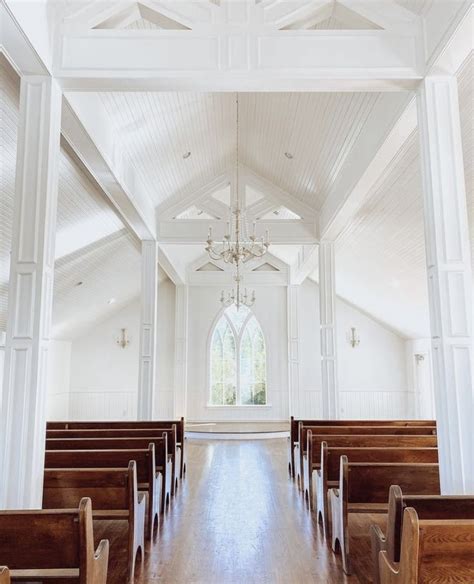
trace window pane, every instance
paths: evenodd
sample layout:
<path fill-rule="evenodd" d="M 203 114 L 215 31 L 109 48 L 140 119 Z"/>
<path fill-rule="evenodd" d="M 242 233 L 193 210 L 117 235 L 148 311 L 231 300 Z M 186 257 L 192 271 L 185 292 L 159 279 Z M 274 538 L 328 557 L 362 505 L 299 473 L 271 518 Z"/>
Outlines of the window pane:
<path fill-rule="evenodd" d="M 237 307 L 234 305 L 232 305 L 226 309 L 226 314 L 231 321 L 235 328 L 238 334 L 239 334 L 242 327 L 250 312 L 248 308 L 242 305 L 237 311 Z"/>
<path fill-rule="evenodd" d="M 236 344 L 233 332 L 226 318 L 223 316 L 219 321 L 214 332 L 211 343 L 211 403 L 215 405 L 236 405 Z"/>
<path fill-rule="evenodd" d="M 254 316 L 247 323 L 241 338 L 240 355 L 240 377 L 241 403 L 248 405 L 262 405 L 266 403 L 266 355 L 264 337 L 260 326 Z"/>

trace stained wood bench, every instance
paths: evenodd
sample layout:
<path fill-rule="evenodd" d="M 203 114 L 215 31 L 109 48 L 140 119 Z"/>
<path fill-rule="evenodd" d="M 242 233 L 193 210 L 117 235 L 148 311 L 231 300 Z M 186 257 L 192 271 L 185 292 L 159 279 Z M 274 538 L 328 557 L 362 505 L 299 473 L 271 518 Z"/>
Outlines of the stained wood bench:
<path fill-rule="evenodd" d="M 290 421 L 290 436 L 288 442 L 288 466 L 290 475 L 294 478 L 297 472 L 297 467 L 294 460 L 298 460 L 297 451 L 299 443 L 299 424 L 310 426 L 395 426 L 406 427 L 414 425 L 417 426 L 431 426 L 436 427 L 436 421 L 432 420 L 329 420 L 307 419 L 301 419 L 291 416 Z"/>
<path fill-rule="evenodd" d="M 122 421 L 118 420 L 108 421 L 56 421 L 47 423 L 47 430 L 76 429 L 147 429 L 152 428 L 157 430 L 170 429 L 174 424 L 176 427 L 176 434 L 177 446 L 180 450 L 180 460 L 179 475 L 182 480 L 186 471 L 185 428 L 185 421 L 183 416 L 179 419 L 175 420 L 133 421 Z"/>
<path fill-rule="evenodd" d="M 138 492 L 136 463 L 132 460 L 126 469 L 48 469 L 44 471 L 43 504 L 44 509 L 53 509 L 70 508 L 86 494 L 91 498 L 93 506 L 92 516 L 94 520 L 107 521 L 128 521 L 128 581 L 133 581 L 137 552 L 141 550 L 141 559 L 143 563 L 145 550 L 144 542 L 145 526 L 145 495 Z"/>
<path fill-rule="evenodd" d="M 340 459 L 339 486 L 329 490 L 331 511 L 332 548 L 335 553 L 340 546 L 344 573 L 351 574 L 351 562 L 349 548 L 349 514 L 386 514 L 388 510 L 388 497 L 391 484 L 398 484 L 408 494 L 440 494 L 439 471 L 439 464 L 419 463 L 350 463 L 344 454 Z M 370 539 L 370 525 L 367 525 L 367 532 L 358 532 L 358 538 Z M 370 549 L 367 545 L 368 550 L 370 555 Z"/>
<path fill-rule="evenodd" d="M 109 541 L 102 540 L 94 552 L 94 544 L 91 498 L 82 498 L 77 509 L 0 511 L 0 557 L 2 562 L 8 565 L 12 582 L 17 582 L 73 580 L 81 584 L 106 584 L 109 552 Z"/>
<path fill-rule="evenodd" d="M 306 446 L 305 451 L 300 462 L 301 468 L 300 472 L 301 476 L 302 490 L 305 497 L 309 499 L 309 494 L 313 492 L 313 475 L 314 471 L 320 469 L 321 463 L 321 443 L 326 441 L 329 447 L 352 447 L 373 448 L 377 447 L 388 448 L 398 447 L 407 448 L 437 448 L 437 437 L 432 435 L 402 435 L 388 434 L 384 435 L 376 434 L 354 435 L 313 435 L 311 427 L 306 427 L 301 430 L 305 436 Z M 308 439 L 309 432 L 311 432 L 311 440 Z"/>
<path fill-rule="evenodd" d="M 449 519 L 423 520 L 419 518 L 415 509 L 410 507 L 404 510 L 403 525 L 401 544 L 401 555 L 399 564 L 389 559 L 387 551 L 382 551 L 379 556 L 380 584 L 428 584 L 441 583 L 472 584 L 474 580 L 474 563 L 473 559 L 474 541 L 474 524 L 473 520 Z"/>
<path fill-rule="evenodd" d="M 165 430 L 160 437 L 122 438 L 73 438 L 65 439 L 55 438 L 46 440 L 46 450 L 115 450 L 138 449 L 144 449 L 148 448 L 149 444 L 153 443 L 155 447 L 155 460 L 157 472 L 162 473 L 162 483 L 161 512 L 164 512 L 165 506 L 170 502 L 172 482 L 172 461 L 168 453 L 168 435 Z"/>
<path fill-rule="evenodd" d="M 178 480 L 181 464 L 181 457 L 182 451 L 177 445 L 177 427 L 174 423 L 171 427 L 158 429 L 149 428 L 141 429 L 134 429 L 104 428 L 57 430 L 47 430 L 47 439 L 101 438 L 152 438 L 154 437 L 161 438 L 165 432 L 168 437 L 168 452 L 171 462 L 171 473 L 172 478 L 170 484 L 171 486 L 170 493 L 173 497 L 177 492 L 179 480 Z"/>
<path fill-rule="evenodd" d="M 0 584 L 10 584 L 11 580 L 10 579 L 10 573 L 7 567 L 0 567 Z"/>
<path fill-rule="evenodd" d="M 156 471 L 155 454 L 155 446 L 152 442 L 147 449 L 107 450 L 51 450 L 45 452 L 45 469 L 52 469 L 67 468 L 71 469 L 90 468 L 128 468 L 129 462 L 133 460 L 136 464 L 137 472 L 138 490 L 147 493 L 147 525 L 146 529 L 147 539 L 152 539 L 154 530 L 158 523 L 160 513 L 164 508 L 164 490 L 162 486 L 162 474 Z"/>
<path fill-rule="evenodd" d="M 63 439 L 76 438 L 134 438 L 157 437 L 162 437 L 164 431 L 168 436 L 168 452 L 172 465 L 171 496 L 174 496 L 178 488 L 178 479 L 180 471 L 182 451 L 178 446 L 177 431 L 177 426 L 174 424 L 169 427 L 157 429 L 153 428 L 134 429 L 106 428 L 71 429 L 63 430 L 47 430 L 47 439 L 52 439 L 59 438 Z"/>
<path fill-rule="evenodd" d="M 321 467 L 314 472 L 314 494 L 309 492 L 309 499 L 310 509 L 314 507 L 313 502 L 315 498 L 317 517 L 318 521 L 322 523 L 325 535 L 329 535 L 328 489 L 332 487 L 337 487 L 340 473 L 340 457 L 345 454 L 350 462 L 360 462 L 377 463 L 381 462 L 404 463 L 438 463 L 438 448 L 397 447 L 399 446 L 383 447 L 329 447 L 327 442 L 322 441 L 321 446 Z M 308 452 L 311 453 L 312 445 L 312 435 L 310 430 L 308 434 Z"/>
<path fill-rule="evenodd" d="M 387 527 L 384 535 L 379 526 L 374 525 L 371 530 L 372 548 L 373 576 L 374 584 L 380 584 L 380 575 L 378 561 L 380 552 L 385 550 L 387 560 L 392 564 L 400 562 L 401 548 L 401 539 L 403 526 L 404 510 L 409 507 L 414 508 L 419 520 L 470 520 L 474 522 L 474 497 L 470 496 L 413 495 L 404 494 L 399 485 L 391 485 L 388 506 Z M 472 561 L 474 561 L 474 547 L 472 553 Z"/>

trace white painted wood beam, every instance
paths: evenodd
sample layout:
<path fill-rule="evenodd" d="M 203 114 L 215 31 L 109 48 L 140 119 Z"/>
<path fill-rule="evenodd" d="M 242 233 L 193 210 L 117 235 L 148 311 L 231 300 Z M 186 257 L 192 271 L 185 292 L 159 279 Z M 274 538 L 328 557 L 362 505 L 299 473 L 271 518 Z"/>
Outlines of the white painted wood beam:
<path fill-rule="evenodd" d="M 388 166 L 416 127 L 416 107 L 413 99 L 408 94 L 405 100 L 400 100 L 400 95 L 394 94 L 389 97 L 385 95 L 376 104 L 371 114 L 371 122 L 363 127 L 334 184 L 321 209 L 320 216 L 320 236 L 334 241 L 358 211 L 374 185 L 385 172 Z"/>
<path fill-rule="evenodd" d="M 89 30 L 67 34 L 62 39 L 62 51 L 54 73 L 60 79 L 64 89 L 82 91 L 115 90 L 164 90 L 168 89 L 221 90 L 353 90 L 357 89 L 404 90 L 414 87 L 419 79 L 416 35 L 407 32 L 373 31 L 275 31 L 264 27 L 256 28 L 250 23 L 239 30 L 233 23 L 210 26 L 189 31 L 160 30 L 156 31 L 115 31 Z"/>
<path fill-rule="evenodd" d="M 441 486 L 443 494 L 468 494 L 474 492 L 474 443 L 472 433 L 472 423 L 474 416 L 473 294 L 469 233 L 457 84 L 456 78 L 451 75 L 425 78 L 418 95 L 418 109 L 422 158 L 425 221 L 425 235 L 433 360 L 433 377 L 439 441 Z"/>
<path fill-rule="evenodd" d="M 48 76 L 23 76 L 21 80 L 13 236 L 9 285 L 10 286 L 1 419 L 0 446 L 0 508 L 40 508 L 42 499 L 46 413 L 48 352 L 52 313 L 59 153 L 60 141 L 61 93 L 59 86 Z"/>
<path fill-rule="evenodd" d="M 157 323 L 158 281 L 158 247 L 155 240 L 142 241 L 141 317 L 140 330 L 139 375 L 137 412 L 139 420 L 154 420 L 155 404 L 159 398 L 159 394 L 156 390 L 156 345 Z"/>
<path fill-rule="evenodd" d="M 213 220 L 177 220 L 159 221 L 157 237 L 160 243 L 204 244 L 207 239 L 209 225 L 213 230 L 213 237 L 215 241 L 223 241 L 226 230 L 226 222 Z M 318 242 L 318 233 L 314 221 L 284 220 L 269 220 L 257 222 L 257 237 L 264 236 L 266 229 L 270 231 L 272 244 L 289 244 L 294 245 L 313 244 Z"/>
<path fill-rule="evenodd" d="M 117 210 L 127 226 L 142 240 L 154 239 L 156 235 L 155 208 L 139 178 L 134 170 L 126 153 L 116 147 L 116 138 L 99 97 L 91 94 L 64 97 L 62 121 L 62 135 L 103 191 L 111 203 Z"/>
<path fill-rule="evenodd" d="M 159 264 L 173 283 L 177 286 L 184 285 L 186 277 L 185 274 L 179 272 L 178 268 L 172 262 L 168 255 L 162 247 L 159 247 Z"/>
<path fill-rule="evenodd" d="M 335 280 L 335 246 L 333 241 L 321 241 L 319 245 L 319 289 L 320 311 L 321 353 L 322 393 L 323 419 L 339 419 L 338 393 L 337 356 L 336 327 L 336 303 Z"/>
<path fill-rule="evenodd" d="M 298 256 L 298 261 L 297 265 L 291 267 L 291 279 L 292 285 L 300 285 L 317 269 L 319 260 L 319 246 L 315 245 L 313 246 L 302 246 L 302 247 Z"/>

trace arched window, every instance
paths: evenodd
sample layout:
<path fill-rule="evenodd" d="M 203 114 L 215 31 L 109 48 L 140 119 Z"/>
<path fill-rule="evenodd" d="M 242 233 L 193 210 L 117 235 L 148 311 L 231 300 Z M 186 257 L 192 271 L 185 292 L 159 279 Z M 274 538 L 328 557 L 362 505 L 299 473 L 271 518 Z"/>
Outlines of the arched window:
<path fill-rule="evenodd" d="M 212 335 L 210 349 L 210 379 L 211 387 L 210 404 L 215 405 L 266 405 L 266 351 L 265 342 L 262 330 L 256 318 L 248 308 L 242 305 L 238 311 L 235 305 L 231 305 L 224 312 L 215 327 Z"/>

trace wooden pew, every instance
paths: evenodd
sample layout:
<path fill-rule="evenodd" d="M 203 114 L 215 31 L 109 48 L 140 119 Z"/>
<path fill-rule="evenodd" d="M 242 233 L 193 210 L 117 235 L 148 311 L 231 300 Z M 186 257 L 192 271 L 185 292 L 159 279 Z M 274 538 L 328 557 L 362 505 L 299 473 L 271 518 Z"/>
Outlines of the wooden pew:
<path fill-rule="evenodd" d="M 474 541 L 474 522 L 470 520 L 451 519 L 445 520 L 420 520 L 414 508 L 406 508 L 404 512 L 400 562 L 396 563 L 388 559 L 388 551 L 381 551 L 379 558 L 380 584 L 410 584 L 457 583 L 472 584 L 474 580 L 474 563 L 473 559 Z"/>
<path fill-rule="evenodd" d="M 393 434 L 381 435 L 376 434 L 358 435 L 313 435 L 311 427 L 305 427 L 306 451 L 301 460 L 301 478 L 303 494 L 307 498 L 313 491 L 313 471 L 320 469 L 321 461 L 321 445 L 323 441 L 327 442 L 329 447 L 355 447 L 370 448 L 374 447 L 433 448 L 437 448 L 437 437 L 430 435 L 421 436 L 417 435 L 397 435 Z M 308 435 L 311 431 L 311 440 L 308 440 Z"/>
<path fill-rule="evenodd" d="M 303 465 L 307 447 L 307 434 L 308 430 L 312 431 L 313 435 L 319 434 L 330 435 L 328 434 L 343 435 L 369 435 L 373 434 L 390 435 L 395 435 L 399 434 L 404 435 L 417 435 L 421 429 L 421 435 L 430 435 L 436 432 L 436 428 L 425 424 L 421 426 L 406 425 L 405 426 L 385 424 L 374 426 L 370 424 L 366 424 L 354 426 L 343 426 L 339 424 L 335 426 L 325 425 L 306 425 L 300 421 L 298 428 L 298 446 L 297 450 L 299 455 L 298 488 L 304 492 L 305 478 Z M 412 428 L 416 428 L 413 432 Z"/>
<path fill-rule="evenodd" d="M 144 449 L 148 448 L 149 444 L 153 443 L 155 447 L 155 461 L 157 471 L 162 474 L 162 485 L 163 489 L 162 500 L 162 511 L 170 501 L 172 481 L 172 462 L 168 454 L 168 436 L 165 430 L 161 437 L 123 438 L 79 438 L 63 439 L 55 438 L 46 440 L 46 450 L 115 450 L 138 449 Z"/>
<path fill-rule="evenodd" d="M 174 423 L 170 428 L 152 429 L 154 428 L 145 429 L 94 428 L 90 429 L 47 430 L 47 439 L 53 439 L 58 438 L 62 439 L 77 438 L 129 438 L 162 437 L 164 432 L 168 435 L 168 451 L 171 461 L 172 478 L 171 483 L 171 496 L 175 496 L 178 486 L 178 480 L 181 464 L 181 457 L 182 451 L 177 445 L 177 427 Z"/>
<path fill-rule="evenodd" d="M 0 584 L 10 584 L 11 580 L 10 579 L 10 573 L 7 567 L 0 567 Z"/>
<path fill-rule="evenodd" d="M 419 426 L 432 426 L 436 427 L 436 421 L 432 420 L 329 420 L 307 419 L 298 419 L 291 415 L 290 422 L 290 431 L 288 455 L 288 465 L 290 474 L 294 479 L 296 472 L 295 459 L 297 460 L 296 452 L 299 442 L 299 422 L 303 423 L 303 425 L 326 426 L 394 426 L 406 427 L 412 425 Z"/>
<path fill-rule="evenodd" d="M 62 579 L 73 579 L 80 584 L 106 584 L 109 552 L 109 542 L 103 539 L 94 552 L 94 544 L 91 500 L 87 497 L 80 500 L 78 509 L 55 510 L 0 511 L 0 560 L 8 565 L 12 582 L 55 581 Z"/>
<path fill-rule="evenodd" d="M 320 457 L 321 463 L 320 469 L 316 469 L 314 476 L 316 485 L 313 493 L 309 492 L 309 500 L 310 508 L 313 509 L 313 499 L 316 499 L 317 519 L 322 523 L 325 535 L 329 535 L 328 491 L 330 487 L 336 487 L 339 481 L 340 465 L 340 457 L 345 454 L 350 462 L 362 462 L 425 463 L 438 463 L 438 448 L 432 448 L 400 447 L 396 446 L 386 447 L 329 447 L 327 442 L 322 441 L 321 446 L 321 453 Z M 308 433 L 309 453 L 312 448 L 312 435 L 310 430 Z"/>
<path fill-rule="evenodd" d="M 371 527 L 372 551 L 372 556 L 374 572 L 374 584 L 380 584 L 380 575 L 378 561 L 380 552 L 385 550 L 387 560 L 392 563 L 400 563 L 401 545 L 401 539 L 403 524 L 404 510 L 409 507 L 414 508 L 419 520 L 458 520 L 467 519 L 474 521 L 474 496 L 404 495 L 399 485 L 392 485 L 390 488 L 386 534 L 383 533 L 379 526 L 375 525 Z"/>
<path fill-rule="evenodd" d="M 47 430 L 76 429 L 144 429 L 152 428 L 155 429 L 168 429 L 176 425 L 177 445 L 181 452 L 180 461 L 180 471 L 179 476 L 183 480 L 186 470 L 185 441 L 185 421 L 183 416 L 179 420 L 133 421 L 62 421 L 47 422 Z"/>
<path fill-rule="evenodd" d="M 69 508 L 86 493 L 91 498 L 93 505 L 93 519 L 111 521 L 128 521 L 128 574 L 129 582 L 133 581 L 137 551 L 141 550 L 141 559 L 143 563 L 145 551 L 144 541 L 145 527 L 145 495 L 138 492 L 136 465 L 135 461 L 131 461 L 126 469 L 48 469 L 44 471 L 43 504 L 44 509 L 54 509 Z"/>
<path fill-rule="evenodd" d="M 138 487 L 139 491 L 147 493 L 147 539 L 152 539 L 154 530 L 157 526 L 160 513 L 164 512 L 165 499 L 162 484 L 162 474 L 157 472 L 155 460 L 155 447 L 152 442 L 147 449 L 109 450 L 53 450 L 45 452 L 45 469 L 56 469 L 65 468 L 69 469 L 92 468 L 127 468 L 131 460 L 136 461 Z"/>
<path fill-rule="evenodd" d="M 344 454 L 340 459 L 339 488 L 329 490 L 330 495 L 332 538 L 332 550 L 336 552 L 338 543 L 341 550 L 344 573 L 351 574 L 351 562 L 349 548 L 349 514 L 354 513 L 365 514 L 380 513 L 386 514 L 388 510 L 388 497 L 390 486 L 397 483 L 408 494 L 440 494 L 439 464 L 417 463 L 349 463 L 347 458 Z"/>

